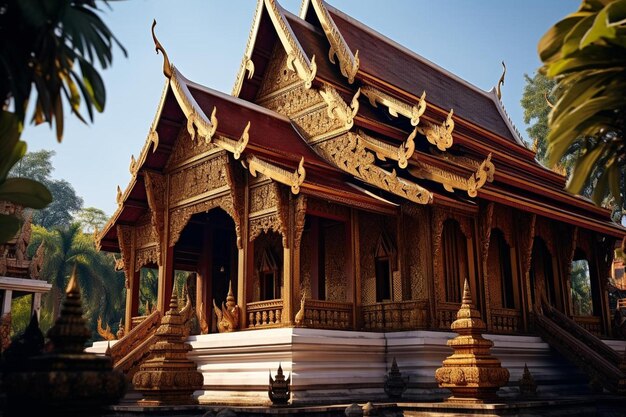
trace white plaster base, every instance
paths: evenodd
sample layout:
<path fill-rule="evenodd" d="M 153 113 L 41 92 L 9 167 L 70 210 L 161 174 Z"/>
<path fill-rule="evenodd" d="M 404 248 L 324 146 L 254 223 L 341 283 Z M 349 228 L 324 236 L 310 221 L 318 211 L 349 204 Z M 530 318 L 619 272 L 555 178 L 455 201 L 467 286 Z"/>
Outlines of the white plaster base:
<path fill-rule="evenodd" d="M 204 375 L 204 390 L 196 392 L 201 403 L 269 404 L 267 392 L 270 369 L 273 376 L 280 362 L 286 374 L 291 374 L 292 404 L 314 404 L 318 403 L 387 400 L 383 387 L 385 376 L 395 356 L 403 376 L 410 376 L 410 388 L 402 399 L 420 401 L 449 395 L 448 391 L 438 389 L 434 376 L 435 370 L 452 351 L 445 343 L 456 334 L 450 332 L 416 331 L 385 333 L 322 330 L 304 328 L 283 328 L 192 336 L 188 340 L 194 349 L 188 354 Z M 539 385 L 539 391 L 544 395 L 584 390 L 587 380 L 582 373 L 563 359 L 537 336 L 524 336 L 484 335 L 494 341 L 493 353 L 511 373 L 509 385 L 500 394 L 517 395 L 517 384 L 526 363 Z"/>

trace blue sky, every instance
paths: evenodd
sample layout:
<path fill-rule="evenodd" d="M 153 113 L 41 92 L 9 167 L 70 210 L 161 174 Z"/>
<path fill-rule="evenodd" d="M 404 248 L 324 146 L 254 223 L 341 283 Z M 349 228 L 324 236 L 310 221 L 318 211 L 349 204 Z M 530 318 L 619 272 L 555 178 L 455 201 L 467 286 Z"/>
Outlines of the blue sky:
<path fill-rule="evenodd" d="M 56 151 L 54 177 L 68 180 L 84 199 L 85 205 L 101 208 L 110 216 L 114 211 L 117 184 L 124 190 L 130 178 L 128 169 L 131 154 L 137 156 L 144 142 L 155 113 L 164 83 L 161 56 L 155 54 L 150 32 L 151 19 L 157 18 L 157 33 L 171 60 L 187 78 L 215 89 L 230 93 L 245 47 L 256 4 L 255 0 L 196 0 L 176 1 L 154 0 L 133 0 L 124 2 L 111 2 L 113 10 L 105 10 L 103 18 L 129 52 L 125 59 L 119 49 L 114 50 L 114 66 L 102 73 L 108 91 L 105 113 L 96 115 L 94 124 L 86 126 L 73 117 L 66 117 L 64 141 L 57 145 L 54 133 L 46 125 L 26 127 L 23 136 L 31 150 L 50 149 Z M 526 138 L 520 101 L 524 84 L 523 74 L 533 74 L 540 64 L 536 50 L 537 42 L 547 29 L 567 14 L 576 10 L 580 2 L 572 0 L 439 0 L 435 2 L 428 0 L 328 0 L 331 4 L 383 34 L 484 90 L 490 90 L 500 77 L 502 59 L 507 63 L 507 74 L 503 92 L 505 106 L 513 121 Z M 300 0 L 278 0 L 283 7 L 297 15 L 300 5 Z"/>

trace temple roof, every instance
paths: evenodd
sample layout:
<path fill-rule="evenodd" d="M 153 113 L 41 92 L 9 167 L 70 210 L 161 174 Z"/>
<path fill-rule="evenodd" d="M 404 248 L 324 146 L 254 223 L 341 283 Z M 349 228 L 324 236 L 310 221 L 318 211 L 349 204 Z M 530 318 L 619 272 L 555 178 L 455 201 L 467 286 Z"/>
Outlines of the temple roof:
<path fill-rule="evenodd" d="M 610 220 L 610 211 L 564 192 L 565 178 L 539 165 L 508 118 L 500 100 L 500 90 L 484 91 L 385 37 L 320 0 L 305 1 L 300 17 L 286 11 L 274 0 L 259 0 L 242 64 L 231 96 L 197 84 L 185 78 L 165 57 L 163 71 L 167 79 L 162 99 L 145 145 L 138 159 L 131 162 L 132 181 L 118 196 L 119 208 L 101 235 L 102 249 L 118 251 L 116 224 L 134 224 L 148 211 L 143 172 L 165 172 L 181 129 L 186 127 L 194 141 L 206 140 L 227 151 L 230 163 L 241 161 L 241 165 L 253 174 L 266 168 L 277 173 L 272 179 L 291 187 L 294 193 L 299 192 L 367 210 L 393 214 L 403 199 L 449 206 L 471 211 L 479 210 L 477 197 L 621 238 L 626 230 Z M 287 56 L 287 71 L 294 71 L 307 89 L 319 92 L 330 109 L 334 105 L 354 113 L 354 121 L 342 131 L 365 148 L 365 155 L 376 155 L 366 168 L 378 178 L 365 178 L 359 171 L 330 160 L 316 148 L 290 118 L 253 103 L 257 98 L 276 47 L 283 47 Z M 434 129 L 450 141 L 446 144 L 436 142 L 430 135 Z M 395 152 L 407 152 L 408 158 L 401 164 Z M 157 49 L 165 53 L 156 38 Z"/>

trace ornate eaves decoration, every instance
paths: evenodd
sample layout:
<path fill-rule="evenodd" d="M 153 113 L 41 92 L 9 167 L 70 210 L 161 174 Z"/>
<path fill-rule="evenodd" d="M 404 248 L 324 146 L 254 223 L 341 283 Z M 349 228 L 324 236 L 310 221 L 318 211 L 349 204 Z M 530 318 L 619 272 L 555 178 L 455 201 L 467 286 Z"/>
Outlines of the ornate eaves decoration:
<path fill-rule="evenodd" d="M 421 186 L 397 176 L 395 170 L 390 172 L 374 165 L 374 155 L 367 151 L 363 143 L 356 134 L 350 132 L 333 139 L 319 143 L 316 148 L 327 160 L 332 162 L 342 170 L 350 173 L 365 182 L 419 204 L 429 204 L 432 200 L 432 194 Z"/>
<path fill-rule="evenodd" d="M 119 206 L 120 205 L 123 203 L 124 197 L 123 193 L 119 185 L 117 186 L 116 197 L 116 202 Z"/>
<path fill-rule="evenodd" d="M 446 191 L 452 192 L 456 189 L 467 191 L 468 197 L 476 197 L 477 191 L 488 181 L 492 181 L 495 168 L 491 160 L 491 153 L 479 166 L 476 171 L 469 178 L 465 178 L 460 175 L 432 165 L 422 162 L 417 162 L 409 168 L 409 172 L 413 175 L 419 178 L 423 178 L 441 183 Z"/>
<path fill-rule="evenodd" d="M 453 110 L 452 108 L 445 121 L 440 125 L 435 125 L 437 124 L 427 122 L 425 126 L 420 126 L 417 128 L 419 133 L 423 134 L 427 138 L 428 142 L 436 146 L 439 150 L 444 151 L 452 146 L 453 142 L 452 133 L 454 129 Z"/>
<path fill-rule="evenodd" d="M 353 54 L 334 22 L 328 11 L 321 0 L 312 0 L 311 2 L 328 40 L 330 44 L 329 54 L 328 52 L 329 59 L 333 64 L 335 63 L 334 56 L 338 56 L 341 73 L 347 78 L 349 83 L 352 84 L 358 71 L 359 63 L 358 50 Z"/>
<path fill-rule="evenodd" d="M 237 141 L 231 139 L 220 135 L 214 138 L 214 143 L 231 153 L 236 160 L 239 159 L 242 153 L 246 147 L 249 140 L 249 136 L 250 122 L 248 122 L 239 140 Z"/>
<path fill-rule="evenodd" d="M 433 154 L 443 159 L 447 160 L 464 167 L 473 170 L 478 170 L 485 161 L 476 160 L 472 158 L 464 156 L 459 156 L 453 155 L 449 153 L 443 152 L 433 152 Z M 485 168 L 487 175 L 487 181 L 492 182 L 494 178 L 495 167 L 491 161 Z"/>
<path fill-rule="evenodd" d="M 373 107 L 377 107 L 377 102 L 387 107 L 390 115 L 397 117 L 399 114 L 409 118 L 412 126 L 417 126 L 426 108 L 426 94 L 424 91 L 417 105 L 412 105 L 398 99 L 372 86 L 365 86 L 361 88 L 361 92 L 369 99 L 370 103 Z"/>
<path fill-rule="evenodd" d="M 119 247 L 122 255 L 119 264 L 116 261 L 116 270 L 119 270 L 119 267 L 122 267 L 125 275 L 125 287 L 130 289 L 130 281 L 132 278 L 133 273 L 131 264 L 134 250 L 133 233 L 133 229 L 129 226 L 125 226 L 117 225 L 117 234 Z"/>
<path fill-rule="evenodd" d="M 380 160 L 384 161 L 388 158 L 397 161 L 400 168 L 405 168 L 408 166 L 408 162 L 415 150 L 415 144 L 414 140 L 418 131 L 415 128 L 405 141 L 401 145 L 397 147 L 368 135 L 362 131 L 358 131 L 358 136 L 365 146 L 367 148 L 375 153 Z"/>
<path fill-rule="evenodd" d="M 304 181 L 306 174 L 304 166 L 304 158 L 302 157 L 297 169 L 293 172 L 290 172 L 282 168 L 276 166 L 266 161 L 260 159 L 253 155 L 249 155 L 242 163 L 250 172 L 252 176 L 256 177 L 258 172 L 271 179 L 291 187 L 292 194 L 298 194 L 300 190 L 300 186 Z"/>
<path fill-rule="evenodd" d="M 506 70 L 506 66 L 504 61 L 502 61 L 503 71 L 503 72 L 497 84 L 496 88 L 496 92 L 498 99 L 501 99 L 502 95 L 501 91 L 501 87 L 504 85 L 505 79 Z"/>
<path fill-rule="evenodd" d="M 350 129 L 354 123 L 354 118 L 358 112 L 359 106 L 358 98 L 359 98 L 361 92 L 359 88 L 351 100 L 350 106 L 347 104 L 339 94 L 336 89 L 328 85 L 324 85 L 324 87 L 318 91 L 319 93 L 327 104 L 327 113 L 330 118 L 340 120 L 344 126 L 346 130 Z"/>
<path fill-rule="evenodd" d="M 239 96 L 244 80 L 244 78 L 250 79 L 253 77 L 255 68 L 251 58 L 253 51 L 258 30 L 260 23 L 263 10 L 263 0 L 258 0 L 252 24 L 250 30 L 245 51 L 236 80 L 231 93 L 235 97 Z"/>
<path fill-rule="evenodd" d="M 151 216 L 150 220 L 157 237 L 157 247 L 160 255 L 161 244 L 164 240 L 166 200 L 166 177 L 163 175 L 146 171 L 144 174 L 144 182 L 146 189 L 147 202 L 150 209 Z"/>
<path fill-rule="evenodd" d="M 287 68 L 297 74 L 304 82 L 306 89 L 310 88 L 316 75 L 317 68 L 314 55 L 310 61 L 306 55 L 285 18 L 280 7 L 275 0 L 264 0 L 265 6 L 277 32 L 279 38 L 288 56 L 287 63 Z"/>

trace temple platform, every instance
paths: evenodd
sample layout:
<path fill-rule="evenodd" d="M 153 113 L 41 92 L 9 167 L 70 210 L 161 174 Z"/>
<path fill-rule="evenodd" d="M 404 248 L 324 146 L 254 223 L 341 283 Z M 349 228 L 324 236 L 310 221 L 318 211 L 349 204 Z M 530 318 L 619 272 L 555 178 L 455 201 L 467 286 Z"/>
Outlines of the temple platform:
<path fill-rule="evenodd" d="M 292 405 L 324 404 L 346 402 L 388 401 L 383 389 L 385 377 L 395 356 L 403 376 L 409 378 L 408 389 L 403 398 L 408 401 L 437 401 L 449 395 L 449 391 L 438 389 L 434 376 L 435 370 L 452 351 L 445 343 L 456 334 L 450 332 L 424 331 L 391 332 L 387 333 L 325 330 L 305 328 L 281 328 L 272 329 L 192 336 L 188 340 L 193 348 L 189 355 L 198 365 L 204 376 L 204 389 L 196 393 L 201 404 L 268 405 L 267 389 L 270 370 L 274 375 L 280 363 L 286 374 L 291 376 Z M 509 384 L 498 392 L 502 398 L 514 398 L 518 393 L 517 385 L 526 363 L 539 387 L 539 393 L 546 398 L 557 398 L 561 395 L 584 394 L 588 391 L 586 376 L 559 355 L 537 336 L 494 335 L 486 334 L 494 343 L 493 353 L 511 373 Z M 626 342 L 609 342 L 618 351 L 624 351 Z"/>

